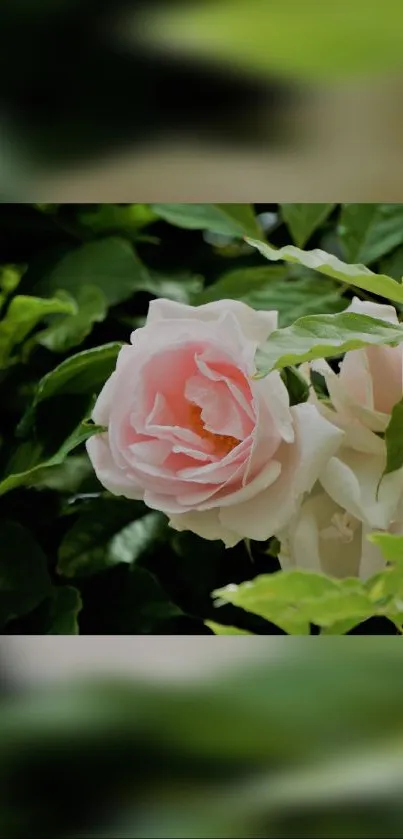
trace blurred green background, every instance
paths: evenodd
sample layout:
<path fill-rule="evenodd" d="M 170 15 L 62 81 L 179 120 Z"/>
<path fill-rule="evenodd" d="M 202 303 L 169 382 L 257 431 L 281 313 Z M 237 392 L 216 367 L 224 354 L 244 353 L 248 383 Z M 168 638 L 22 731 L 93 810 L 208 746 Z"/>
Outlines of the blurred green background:
<path fill-rule="evenodd" d="M 263 837 L 273 839 L 400 839 L 403 826 L 402 797 L 403 773 L 402 730 L 403 669 L 400 642 L 396 639 L 359 639 L 293 640 L 274 657 L 261 652 L 259 662 L 222 667 L 214 676 L 205 666 L 196 681 L 150 680 L 121 677 L 88 677 L 22 690 L 9 678 L 4 681 L 0 712 L 0 832 L 3 839 L 49 839 L 108 839 L 170 839 Z M 153 639 L 161 648 L 173 645 L 176 639 Z M 252 649 L 257 639 L 231 639 Z M 210 640 L 210 658 L 214 661 L 214 646 L 228 639 Z"/>

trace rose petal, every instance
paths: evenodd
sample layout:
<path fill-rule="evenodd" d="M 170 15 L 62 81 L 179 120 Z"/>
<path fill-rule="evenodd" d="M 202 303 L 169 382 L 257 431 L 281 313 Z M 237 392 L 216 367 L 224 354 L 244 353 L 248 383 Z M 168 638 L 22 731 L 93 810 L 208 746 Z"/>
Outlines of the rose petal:
<path fill-rule="evenodd" d="M 256 311 L 240 301 L 232 300 L 220 300 L 195 307 L 162 298 L 150 302 L 147 320 L 147 325 L 163 320 L 192 319 L 199 321 L 215 321 L 221 317 L 223 313 L 231 312 L 238 322 L 246 338 L 259 343 L 265 341 L 269 334 L 277 328 L 278 311 Z"/>
<path fill-rule="evenodd" d="M 281 463 L 281 474 L 272 486 L 262 491 L 252 500 L 245 500 L 233 506 L 223 506 L 220 512 L 220 518 L 224 526 L 247 537 L 261 541 L 275 535 L 285 527 L 295 513 L 303 493 L 310 490 L 329 459 L 338 449 L 344 437 L 342 432 L 322 417 L 315 407 L 307 402 L 290 408 L 293 414 L 296 434 L 296 444 L 283 443 L 277 455 Z"/>

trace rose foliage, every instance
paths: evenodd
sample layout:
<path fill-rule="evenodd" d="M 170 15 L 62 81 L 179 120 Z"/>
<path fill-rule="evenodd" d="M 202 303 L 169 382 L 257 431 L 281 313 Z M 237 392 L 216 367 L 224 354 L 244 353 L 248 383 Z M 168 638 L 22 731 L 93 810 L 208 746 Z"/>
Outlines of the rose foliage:
<path fill-rule="evenodd" d="M 403 303 L 403 205 L 258 205 L 3 205 L 0 213 L 1 253 L 0 389 L 2 402 L 0 452 L 0 529 L 2 537 L 0 621 L 5 632 L 52 634 L 88 633 L 343 634 L 347 632 L 397 633 L 403 630 L 403 330 L 400 322 Z"/>

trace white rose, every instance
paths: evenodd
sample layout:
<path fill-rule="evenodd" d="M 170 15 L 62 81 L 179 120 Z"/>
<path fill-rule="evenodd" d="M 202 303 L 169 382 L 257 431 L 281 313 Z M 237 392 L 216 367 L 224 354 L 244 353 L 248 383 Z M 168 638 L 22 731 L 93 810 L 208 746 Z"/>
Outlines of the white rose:
<path fill-rule="evenodd" d="M 283 570 L 296 567 L 330 575 L 339 579 L 347 577 L 359 577 L 364 580 L 381 571 L 386 565 L 379 548 L 366 539 L 371 530 L 358 519 L 334 502 L 332 498 L 317 485 L 312 493 L 303 503 L 286 530 L 278 534 L 281 544 L 279 559 Z M 403 533 L 403 526 L 396 524 L 390 527 L 391 532 Z"/>
<path fill-rule="evenodd" d="M 334 372 L 325 360 L 314 361 L 309 367 L 311 371 L 317 371 L 324 376 L 333 409 L 313 396 L 312 400 L 324 416 L 345 432 L 344 442 L 337 455 L 329 460 L 320 477 L 323 487 L 333 500 L 369 527 L 387 529 L 391 521 L 397 518 L 397 509 L 403 496 L 403 468 L 381 478 L 386 464 L 386 445 L 378 432 L 384 432 L 389 422 L 393 407 L 403 396 L 403 346 L 398 347 L 372 346 L 346 353 L 338 372 Z M 364 314 L 398 324 L 397 314 L 394 307 L 359 301 L 356 297 L 346 311 Z"/>

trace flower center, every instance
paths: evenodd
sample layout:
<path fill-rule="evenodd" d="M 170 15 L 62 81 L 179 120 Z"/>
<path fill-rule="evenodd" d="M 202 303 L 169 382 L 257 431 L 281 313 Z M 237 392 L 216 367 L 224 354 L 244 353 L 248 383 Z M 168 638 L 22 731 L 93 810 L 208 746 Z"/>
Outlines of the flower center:
<path fill-rule="evenodd" d="M 201 437 L 211 443 L 214 449 L 224 455 L 228 454 L 234 448 L 239 444 L 240 440 L 228 435 L 222 435 L 209 431 L 205 426 L 201 416 L 202 408 L 195 404 L 190 404 L 190 422 L 193 430 Z"/>
<path fill-rule="evenodd" d="M 339 513 L 335 513 L 331 518 L 331 524 L 320 531 L 320 537 L 326 540 L 332 540 L 336 539 L 344 543 L 349 543 L 353 540 L 355 532 L 360 525 L 360 521 L 346 511 Z"/>

